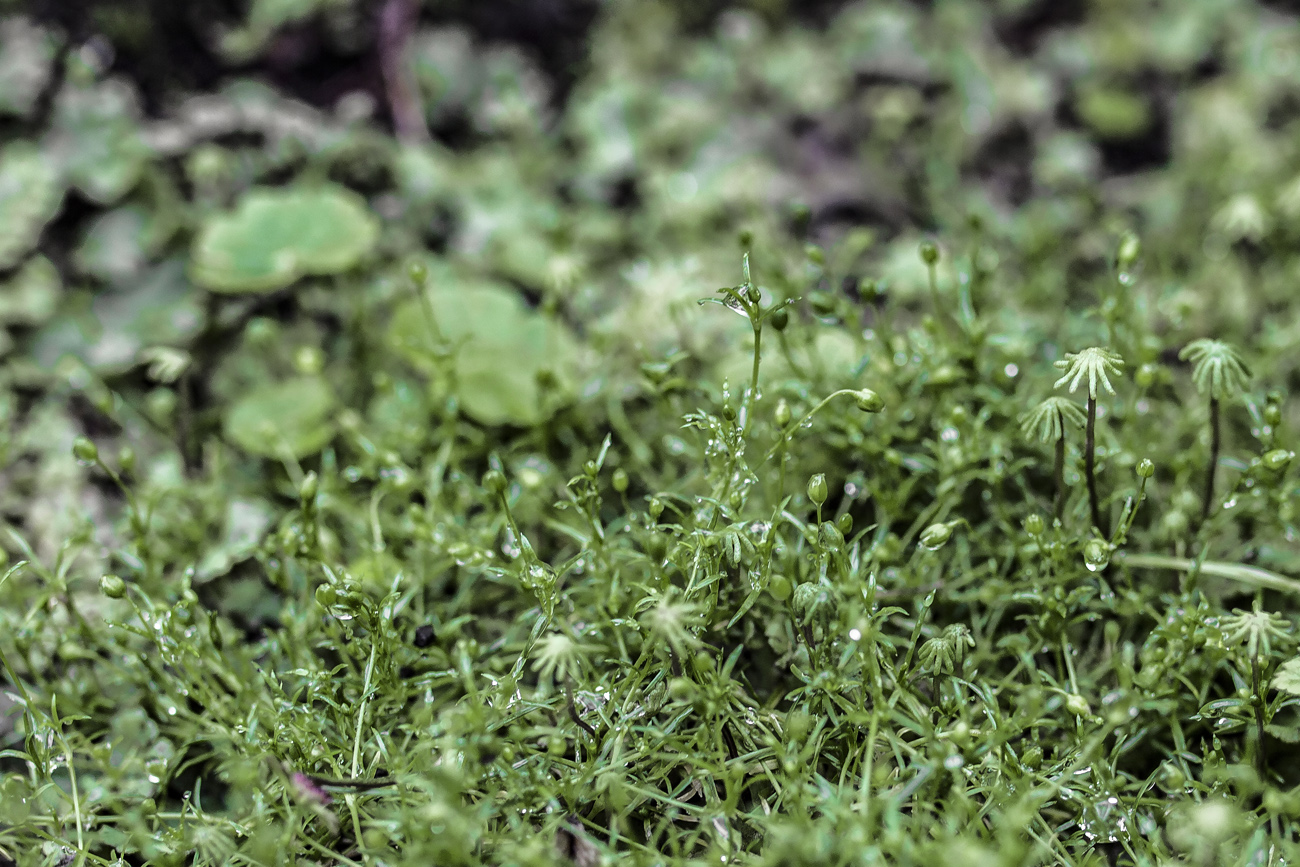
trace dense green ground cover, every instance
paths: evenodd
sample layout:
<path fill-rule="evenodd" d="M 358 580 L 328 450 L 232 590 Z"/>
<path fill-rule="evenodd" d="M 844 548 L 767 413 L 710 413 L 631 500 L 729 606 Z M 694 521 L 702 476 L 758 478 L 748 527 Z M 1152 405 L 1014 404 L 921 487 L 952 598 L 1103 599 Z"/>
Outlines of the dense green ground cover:
<path fill-rule="evenodd" d="M 0 681 L 0 861 L 44 865 L 1039 864 L 1292 864 L 1300 857 L 1300 686 L 1295 436 L 1300 368 L 1300 20 L 1290 5 L 1241 0 L 759 3 L 728 9 L 686 2 L 427 3 L 419 21 L 380 26 L 404 4 L 257 0 L 247 17 L 204 3 L 0 4 Z"/>

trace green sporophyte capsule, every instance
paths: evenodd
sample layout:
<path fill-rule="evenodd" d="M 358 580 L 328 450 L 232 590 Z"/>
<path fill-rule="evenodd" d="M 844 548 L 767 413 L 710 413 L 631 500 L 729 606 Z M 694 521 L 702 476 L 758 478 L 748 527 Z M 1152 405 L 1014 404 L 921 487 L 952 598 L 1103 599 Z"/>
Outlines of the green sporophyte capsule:
<path fill-rule="evenodd" d="M 322 584 L 315 590 L 315 598 L 318 604 L 327 609 L 331 608 L 337 604 L 338 600 L 338 593 L 335 587 L 330 584 Z"/>
<path fill-rule="evenodd" d="M 88 438 L 83 436 L 79 436 L 74 441 L 72 448 L 73 455 L 79 461 L 86 464 L 92 464 L 97 462 L 99 457 L 97 447 L 94 442 Z"/>
<path fill-rule="evenodd" d="M 812 476 L 809 481 L 807 487 L 807 495 L 814 505 L 820 508 L 825 502 L 828 495 L 828 487 L 825 474 L 819 473 Z"/>
<path fill-rule="evenodd" d="M 428 275 L 428 269 L 426 264 L 422 261 L 417 259 L 410 262 L 407 267 L 407 274 L 412 283 L 417 287 L 423 287 L 427 281 Z"/>
<path fill-rule="evenodd" d="M 783 428 L 790 424 L 792 417 L 792 413 L 787 401 L 782 397 L 778 402 L 774 412 L 774 420 L 778 427 Z"/>
<path fill-rule="evenodd" d="M 936 550 L 944 545 L 951 538 L 955 522 L 931 524 L 921 532 L 919 542 L 922 547 L 928 550 Z"/>
<path fill-rule="evenodd" d="M 616 468 L 613 472 L 611 480 L 612 485 L 615 491 L 619 493 L 624 493 L 628 489 L 630 481 L 627 472 L 622 468 Z"/>
<path fill-rule="evenodd" d="M 484 475 L 482 481 L 482 485 L 487 492 L 494 497 L 499 497 L 503 495 L 507 486 L 506 478 L 500 470 L 494 468 L 487 471 Z"/>
<path fill-rule="evenodd" d="M 111 574 L 106 574 L 101 577 L 100 582 L 100 590 L 107 597 L 113 599 L 120 599 L 124 597 L 126 593 L 126 586 L 124 581 L 121 577 Z"/>
<path fill-rule="evenodd" d="M 870 389 L 865 388 L 858 390 L 855 394 L 855 399 L 858 409 L 864 412 L 871 413 L 876 413 L 882 411 L 885 405 L 883 399 L 874 391 Z"/>

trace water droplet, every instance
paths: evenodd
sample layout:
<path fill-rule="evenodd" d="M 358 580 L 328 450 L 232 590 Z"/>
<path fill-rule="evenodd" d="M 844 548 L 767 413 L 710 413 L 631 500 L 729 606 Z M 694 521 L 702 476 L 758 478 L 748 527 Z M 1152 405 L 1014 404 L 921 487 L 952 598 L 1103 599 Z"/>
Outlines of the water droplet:
<path fill-rule="evenodd" d="M 946 758 L 943 763 L 945 768 L 949 770 L 958 770 L 964 766 L 964 760 L 962 756 L 958 755 L 953 755 Z"/>
<path fill-rule="evenodd" d="M 940 434 L 941 439 L 946 442 L 952 442 L 958 439 L 960 433 L 953 427 L 950 426 L 943 429 Z"/>
<path fill-rule="evenodd" d="M 1013 363 L 1009 363 L 1004 367 L 1004 372 L 1007 377 L 1014 377 L 1018 375 L 1019 369 L 1017 365 Z"/>
<path fill-rule="evenodd" d="M 1104 543 L 1094 544 L 1089 542 L 1084 551 L 1084 560 L 1086 568 L 1091 572 L 1098 572 L 1103 570 L 1108 566 L 1110 558 L 1109 546 Z"/>
<path fill-rule="evenodd" d="M 1238 504 L 1237 499 L 1233 497 L 1224 502 L 1222 505 L 1222 509 L 1230 509 L 1235 508 Z"/>
<path fill-rule="evenodd" d="M 849 636 L 852 641 L 857 641 L 861 639 L 862 635 L 860 630 L 856 628 L 852 628 L 849 632 Z"/>

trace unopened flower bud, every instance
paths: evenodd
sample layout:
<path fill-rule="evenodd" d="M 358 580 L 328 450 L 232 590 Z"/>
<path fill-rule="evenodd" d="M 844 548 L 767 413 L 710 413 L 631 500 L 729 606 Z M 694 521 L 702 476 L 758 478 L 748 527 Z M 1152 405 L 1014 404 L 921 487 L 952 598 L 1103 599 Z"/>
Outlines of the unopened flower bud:
<path fill-rule="evenodd" d="M 864 388 L 856 392 L 855 397 L 858 408 L 863 412 L 874 413 L 880 412 L 884 407 L 884 401 L 876 392 L 870 389 Z"/>
<path fill-rule="evenodd" d="M 103 594 L 109 598 L 114 599 L 120 599 L 124 597 L 126 593 L 126 586 L 124 580 L 117 575 L 109 574 L 101 576 L 100 583 L 100 589 Z"/>
<path fill-rule="evenodd" d="M 774 420 L 778 427 L 784 428 L 789 424 L 792 418 L 792 414 L 789 406 L 785 398 L 780 398 L 774 412 Z"/>
<path fill-rule="evenodd" d="M 1155 464 L 1148 458 L 1144 458 L 1136 465 L 1136 472 L 1139 477 L 1143 479 L 1150 479 L 1155 474 Z"/>
<path fill-rule="evenodd" d="M 96 463 L 99 457 L 97 447 L 94 442 L 88 438 L 83 436 L 78 436 L 74 441 L 72 448 L 73 455 L 79 461 L 86 464 Z"/>
<path fill-rule="evenodd" d="M 482 485 L 489 494 L 494 497 L 499 497 L 503 495 L 507 486 L 506 478 L 500 470 L 494 468 L 487 471 L 482 478 Z"/>
<path fill-rule="evenodd" d="M 828 488 L 825 474 L 819 473 L 812 476 L 809 481 L 807 487 L 807 495 L 814 505 L 820 508 L 826 501 L 828 494 Z"/>
<path fill-rule="evenodd" d="M 921 259 L 927 266 L 932 266 L 937 263 L 940 254 L 937 245 L 933 242 L 928 240 L 920 243 L 918 251 Z"/>

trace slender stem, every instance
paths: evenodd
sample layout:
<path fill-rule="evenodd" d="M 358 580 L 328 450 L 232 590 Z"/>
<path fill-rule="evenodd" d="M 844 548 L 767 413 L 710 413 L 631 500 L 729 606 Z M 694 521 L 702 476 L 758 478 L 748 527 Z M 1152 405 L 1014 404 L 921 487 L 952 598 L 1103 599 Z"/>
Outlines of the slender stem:
<path fill-rule="evenodd" d="M 1055 480 L 1056 496 L 1054 507 L 1054 516 L 1057 520 L 1061 520 L 1063 516 L 1065 497 L 1064 464 L 1065 456 L 1065 443 L 1064 426 L 1062 426 L 1062 432 L 1055 445 L 1054 480 Z"/>
<path fill-rule="evenodd" d="M 761 322 L 756 315 L 751 317 L 751 321 L 754 335 L 754 342 L 750 386 L 745 401 L 745 414 L 742 429 L 742 437 L 747 434 L 752 418 L 756 411 L 758 397 L 762 326 Z"/>
<path fill-rule="evenodd" d="M 1166 569 L 1188 572 L 1196 570 L 1202 574 L 1234 580 L 1254 587 L 1270 589 L 1292 594 L 1300 595 L 1300 580 L 1253 566 L 1215 561 L 1198 562 L 1192 559 L 1154 554 L 1135 554 L 1120 550 L 1116 552 L 1113 559 L 1132 568 L 1147 568 Z"/>
<path fill-rule="evenodd" d="M 1268 762 L 1265 741 L 1264 701 L 1260 686 L 1260 675 L 1258 654 L 1252 654 L 1251 663 L 1252 685 L 1256 718 L 1258 743 L 1256 756 L 1258 772 L 1261 778 L 1265 777 Z"/>
<path fill-rule="evenodd" d="M 1214 497 L 1215 477 L 1221 441 L 1220 412 L 1219 398 L 1211 396 L 1209 404 L 1209 418 L 1211 434 L 1210 456 L 1205 485 L 1201 518 L 1202 523 L 1208 518 Z"/>
<path fill-rule="evenodd" d="M 1087 406 L 1086 440 L 1085 445 L 1085 463 L 1086 477 L 1092 521 L 1093 525 L 1105 536 L 1106 531 L 1102 524 L 1102 519 L 1095 477 L 1095 438 L 1096 404 L 1095 396 L 1089 394 Z"/>

